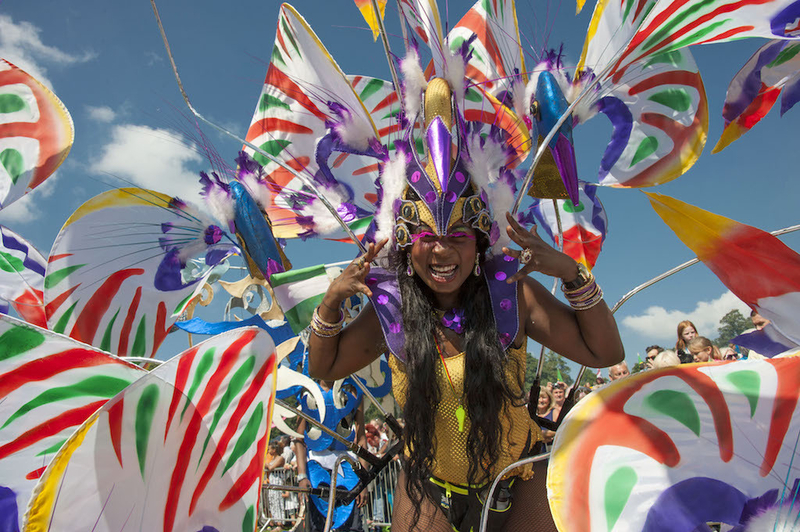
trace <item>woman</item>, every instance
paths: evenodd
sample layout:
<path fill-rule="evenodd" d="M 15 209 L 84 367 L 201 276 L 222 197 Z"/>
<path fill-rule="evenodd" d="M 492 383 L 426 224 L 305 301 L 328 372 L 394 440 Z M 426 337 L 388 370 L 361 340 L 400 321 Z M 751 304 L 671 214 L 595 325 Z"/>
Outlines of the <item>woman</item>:
<path fill-rule="evenodd" d="M 503 468 L 526 455 L 542 435 L 527 413 L 523 388 L 528 337 L 577 362 L 592 367 L 605 367 L 622 360 L 624 355 L 616 324 L 592 276 L 571 258 L 547 245 L 534 231 L 526 231 L 511 214 L 491 212 L 492 198 L 474 176 L 477 157 L 448 157 L 450 151 L 430 148 L 428 166 L 419 161 L 415 150 L 401 147 L 396 159 L 385 162 L 384 174 L 399 166 L 403 186 L 384 187 L 383 205 L 394 205 L 392 245 L 385 238 L 372 245 L 330 285 L 312 320 L 309 353 L 311 375 L 337 380 L 365 366 L 389 349 L 395 395 L 405 418 L 406 461 L 396 490 L 392 530 L 477 530 L 483 493 Z M 531 482 L 531 468 L 525 468 L 503 483 L 492 504 L 494 518 L 507 518 L 505 525 L 490 522 L 489 530 L 529 530 L 532 522 L 548 509 L 542 490 L 543 474 Z M 454 108 L 446 81 L 434 77 L 424 94 L 427 146 L 450 146 L 453 126 L 457 130 L 459 150 L 471 143 L 451 114 Z M 360 292 L 370 297 L 370 304 L 343 330 L 341 304 L 348 298 Z M 535 271 L 561 279 L 571 307 L 560 301 L 529 275 Z M 388 247 L 388 268 L 370 265 Z M 477 140 L 482 148 L 493 141 L 491 137 Z M 513 242 L 522 250 L 508 247 Z"/>
<path fill-rule="evenodd" d="M 693 361 L 703 363 L 713 361 L 722 360 L 722 356 L 720 351 L 708 338 L 699 336 L 688 342 L 688 352 L 693 356 Z"/>
<path fill-rule="evenodd" d="M 268 483 L 274 485 L 280 485 L 284 483 L 282 475 L 279 473 L 285 465 L 285 460 L 282 455 L 282 443 L 278 440 L 274 440 L 269 443 L 268 450 L 265 462 L 265 473 Z M 281 492 L 275 489 L 269 489 L 267 499 L 270 519 L 279 521 L 284 519 L 284 499 Z"/>
<path fill-rule="evenodd" d="M 684 320 L 679 323 L 677 329 L 677 341 L 675 347 L 675 351 L 682 363 L 688 363 L 692 362 L 692 357 L 687 348 L 688 342 L 698 336 L 696 328 L 692 322 L 688 320 Z"/>
<path fill-rule="evenodd" d="M 553 416 L 556 404 L 552 392 L 546 387 L 541 388 L 537 404 L 537 415 L 548 420 L 555 421 Z M 541 429 L 542 431 L 543 440 L 547 445 L 551 444 L 556 432 L 545 429 Z"/>
<path fill-rule="evenodd" d="M 548 388 L 544 387 L 540 389 L 537 405 L 537 415 L 541 417 L 552 421 L 552 411 L 555 405 L 555 401 L 552 394 Z"/>

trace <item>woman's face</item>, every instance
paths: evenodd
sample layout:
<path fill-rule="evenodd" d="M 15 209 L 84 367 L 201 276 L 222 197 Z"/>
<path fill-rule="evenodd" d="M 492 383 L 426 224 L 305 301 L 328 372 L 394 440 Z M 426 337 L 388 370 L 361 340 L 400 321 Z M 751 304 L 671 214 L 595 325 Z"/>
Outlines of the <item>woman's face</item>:
<path fill-rule="evenodd" d="M 550 401 L 549 397 L 545 394 L 540 394 L 538 400 L 538 410 L 541 412 L 545 411 L 549 406 Z"/>
<path fill-rule="evenodd" d="M 694 362 L 707 362 L 711 359 L 712 347 L 707 347 L 699 350 L 690 350 L 691 355 L 692 354 Z"/>
<path fill-rule="evenodd" d="M 694 327 L 690 326 L 688 326 L 682 330 L 681 336 L 684 341 L 684 342 L 688 342 L 693 339 L 697 336 L 697 332 L 695 331 Z"/>
<path fill-rule="evenodd" d="M 426 285 L 436 294 L 440 308 L 456 307 L 459 289 L 473 271 L 477 249 L 475 230 L 462 222 L 449 227 L 448 236 L 440 237 L 430 228 L 424 225 L 418 227 L 412 236 L 414 242 L 411 249 L 411 258 L 415 272 Z"/>

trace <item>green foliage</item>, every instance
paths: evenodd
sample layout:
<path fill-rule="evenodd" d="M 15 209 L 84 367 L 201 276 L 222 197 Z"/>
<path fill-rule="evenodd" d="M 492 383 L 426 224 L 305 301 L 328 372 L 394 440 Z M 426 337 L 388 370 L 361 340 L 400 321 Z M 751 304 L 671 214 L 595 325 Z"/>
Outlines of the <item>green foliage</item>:
<path fill-rule="evenodd" d="M 631 370 L 631 374 L 637 373 L 644 370 L 646 366 L 645 367 L 645 362 L 640 360 L 635 364 Z"/>
<path fill-rule="evenodd" d="M 580 386 L 586 386 L 591 387 L 596 384 L 596 373 L 597 373 L 596 369 L 587 368 L 580 382 Z"/>
<path fill-rule="evenodd" d="M 565 383 L 569 385 L 573 383 L 573 379 L 570 374 L 570 369 L 564 358 L 556 354 L 550 350 L 546 350 L 541 378 L 541 385 L 544 386 L 548 382 L 557 382 L 557 377 L 559 370 Z M 536 373 L 538 362 L 538 358 L 534 357 L 528 352 L 528 358 L 525 381 L 525 389 L 528 390 L 532 384 Z"/>
<path fill-rule="evenodd" d="M 720 326 L 717 331 L 719 336 L 713 343 L 719 347 L 727 347 L 731 339 L 753 327 L 751 320 L 742 315 L 739 311 L 734 309 L 721 318 L 720 322 Z"/>

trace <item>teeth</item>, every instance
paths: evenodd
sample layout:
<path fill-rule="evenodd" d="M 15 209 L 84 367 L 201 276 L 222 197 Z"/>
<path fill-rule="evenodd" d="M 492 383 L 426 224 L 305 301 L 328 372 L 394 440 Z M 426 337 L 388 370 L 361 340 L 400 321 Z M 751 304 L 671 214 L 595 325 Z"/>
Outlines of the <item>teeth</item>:
<path fill-rule="evenodd" d="M 444 266 L 436 265 L 431 265 L 430 268 L 436 273 L 445 275 L 451 273 L 456 270 L 456 265 L 448 265 Z"/>

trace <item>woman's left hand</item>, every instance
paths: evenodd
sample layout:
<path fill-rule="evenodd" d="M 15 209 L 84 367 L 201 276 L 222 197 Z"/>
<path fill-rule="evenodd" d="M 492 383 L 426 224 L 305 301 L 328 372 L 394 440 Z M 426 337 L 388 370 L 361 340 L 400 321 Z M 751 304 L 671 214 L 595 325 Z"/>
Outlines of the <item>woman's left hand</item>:
<path fill-rule="evenodd" d="M 509 224 L 506 229 L 511 240 L 521 247 L 522 251 L 503 247 L 502 249 L 505 254 L 518 259 L 528 250 L 530 258 L 526 263 L 520 262 L 521 268 L 517 273 L 507 279 L 508 283 L 516 282 L 532 272 L 537 271 L 549 276 L 556 277 L 569 281 L 577 277 L 578 273 L 576 261 L 567 255 L 559 251 L 543 241 L 537 233 L 535 224 L 529 232 L 509 213 L 505 213 Z"/>

